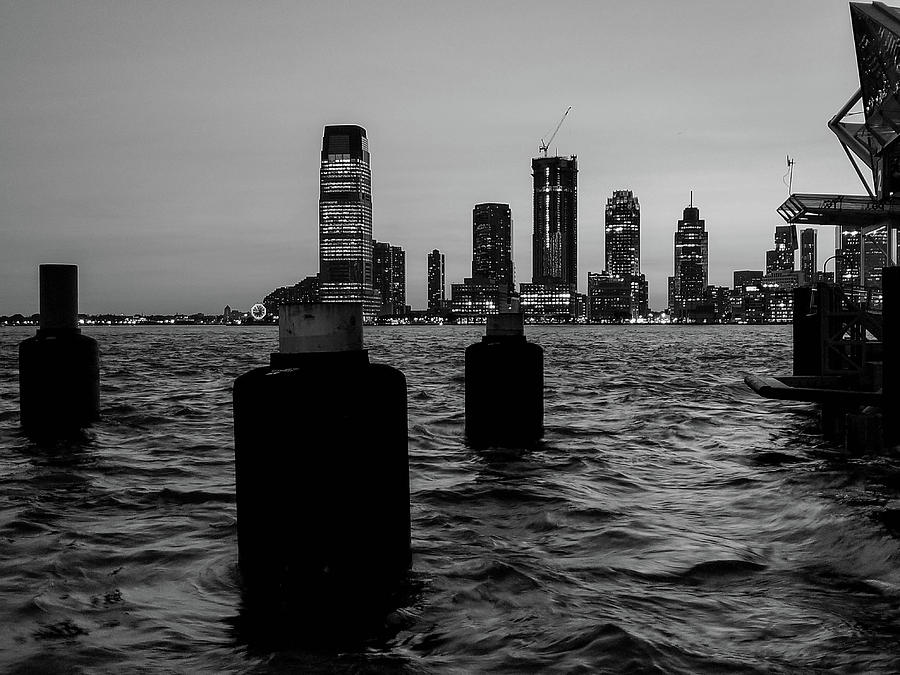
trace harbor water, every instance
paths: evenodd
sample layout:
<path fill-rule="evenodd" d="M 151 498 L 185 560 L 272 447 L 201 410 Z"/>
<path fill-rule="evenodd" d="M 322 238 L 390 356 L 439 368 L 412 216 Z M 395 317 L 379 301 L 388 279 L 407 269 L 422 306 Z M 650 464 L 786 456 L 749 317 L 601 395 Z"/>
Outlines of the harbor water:
<path fill-rule="evenodd" d="M 413 566 L 403 603 L 373 634 L 332 645 L 256 629 L 242 602 L 236 542 L 231 388 L 236 375 L 266 363 L 278 340 L 275 327 L 162 326 L 86 328 L 101 346 L 101 419 L 76 442 L 39 448 L 19 431 L 16 345 L 34 329 L 0 328 L 0 671 L 328 672 L 338 670 L 400 672 L 542 671 L 683 672 L 900 672 L 900 458 L 849 456 L 816 434 L 816 411 L 810 405 L 758 399 L 742 382 L 744 374 L 788 374 L 791 361 L 790 326 L 528 326 L 527 336 L 545 349 L 545 438 L 529 451 L 473 451 L 464 443 L 464 347 L 480 339 L 484 327 L 378 327 L 365 330 L 370 359 L 402 368 L 408 380 Z M 372 429 L 372 452 L 377 452 L 377 429 Z M 260 425 L 293 421 L 260 419 Z"/>

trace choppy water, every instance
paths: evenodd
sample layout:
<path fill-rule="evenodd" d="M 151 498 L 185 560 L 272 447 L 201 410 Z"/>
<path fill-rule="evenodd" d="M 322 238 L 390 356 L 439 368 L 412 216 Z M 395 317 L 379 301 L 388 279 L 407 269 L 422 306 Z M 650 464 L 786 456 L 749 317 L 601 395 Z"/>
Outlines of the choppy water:
<path fill-rule="evenodd" d="M 103 418 L 76 447 L 37 448 L 19 433 L 15 345 L 34 331 L 0 330 L 0 668 L 7 670 L 228 671 L 247 670 L 570 671 L 761 672 L 830 669 L 866 672 L 900 672 L 900 459 L 845 456 L 816 436 L 812 407 L 760 400 L 741 383 L 744 372 L 775 374 L 790 369 L 790 327 L 593 327 L 529 328 L 529 338 L 545 347 L 546 435 L 543 446 L 522 456 L 474 453 L 463 444 L 463 348 L 480 337 L 481 328 L 404 327 L 367 330 L 371 359 L 400 366 L 408 377 L 414 565 L 411 603 L 390 617 L 388 630 L 364 643 L 333 649 L 259 643 L 243 627 L 237 569 L 230 386 L 237 375 L 266 361 L 275 344 L 275 329 L 192 327 L 109 328 L 89 331 L 101 344 Z"/>

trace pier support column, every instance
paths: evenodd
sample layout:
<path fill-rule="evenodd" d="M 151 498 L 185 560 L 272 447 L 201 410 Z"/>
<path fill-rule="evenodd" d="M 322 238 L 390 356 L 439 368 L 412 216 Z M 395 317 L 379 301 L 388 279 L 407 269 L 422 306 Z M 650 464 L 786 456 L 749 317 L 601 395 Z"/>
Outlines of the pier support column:
<path fill-rule="evenodd" d="M 900 267 L 892 266 L 883 268 L 883 301 L 882 310 L 883 332 L 882 336 L 883 348 L 883 360 L 882 383 L 884 439 L 886 448 L 900 444 L 900 421 L 897 416 L 900 412 Z"/>
<path fill-rule="evenodd" d="M 795 376 L 821 374 L 821 339 L 819 335 L 819 322 L 816 315 L 810 316 L 812 297 L 812 286 L 801 286 L 793 289 L 793 372 Z"/>
<path fill-rule="evenodd" d="M 36 335 L 19 344 L 19 375 L 21 424 L 26 433 L 35 438 L 51 440 L 71 435 L 99 418 L 99 352 L 96 341 L 82 334 L 78 326 L 78 269 L 76 265 L 56 264 L 41 264 L 39 268 L 40 302 L 40 324 Z"/>
<path fill-rule="evenodd" d="M 475 448 L 488 446 L 526 448 L 537 442 L 543 436 L 543 349 L 538 345 L 527 342 L 524 332 L 523 314 L 516 312 L 489 316 L 486 333 L 481 342 L 468 346 L 465 356 L 465 431 L 468 442 Z"/>
<path fill-rule="evenodd" d="M 239 565 L 251 605 L 287 611 L 291 619 L 318 629 L 334 630 L 381 611 L 402 581 L 411 563 L 406 379 L 400 370 L 371 362 L 362 346 L 362 305 L 358 303 L 283 305 L 279 311 L 279 352 L 271 355 L 270 365 L 252 370 L 236 378 L 233 389 Z"/>

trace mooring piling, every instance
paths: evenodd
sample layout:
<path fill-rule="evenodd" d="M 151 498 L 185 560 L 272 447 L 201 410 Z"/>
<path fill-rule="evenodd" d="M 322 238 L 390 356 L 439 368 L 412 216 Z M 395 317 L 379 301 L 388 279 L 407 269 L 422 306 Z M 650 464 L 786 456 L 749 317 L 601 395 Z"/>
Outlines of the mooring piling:
<path fill-rule="evenodd" d="M 379 609 L 408 571 L 411 562 L 406 379 L 401 371 L 386 365 L 371 363 L 362 345 L 362 306 L 358 303 L 284 304 L 279 311 L 279 352 L 272 354 L 269 366 L 251 370 L 236 379 L 233 390 L 239 563 L 245 586 L 258 605 L 294 605 L 313 622 L 323 613 L 338 612 L 348 619 Z"/>
<path fill-rule="evenodd" d="M 523 315 L 517 311 L 488 317 L 486 333 L 480 342 L 470 345 L 465 352 L 465 432 L 468 443 L 474 447 L 529 447 L 543 436 L 543 350 L 539 345 L 526 341 Z"/>
<path fill-rule="evenodd" d="M 31 436 L 50 439 L 67 436 L 88 425 L 99 418 L 99 351 L 96 340 L 81 334 L 78 322 L 78 267 L 70 264 L 40 264 L 39 269 L 40 307 L 40 323 L 36 335 L 21 342 L 19 348 L 20 417 L 23 429 Z"/>

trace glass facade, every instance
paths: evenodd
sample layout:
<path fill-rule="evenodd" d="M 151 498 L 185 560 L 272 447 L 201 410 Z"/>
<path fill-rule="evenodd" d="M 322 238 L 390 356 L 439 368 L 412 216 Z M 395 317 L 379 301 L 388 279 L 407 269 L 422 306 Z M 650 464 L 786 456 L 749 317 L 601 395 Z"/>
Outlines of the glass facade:
<path fill-rule="evenodd" d="M 612 197 L 608 198 L 605 213 L 605 247 L 606 273 L 625 282 L 629 290 L 629 319 L 648 315 L 648 292 L 646 279 L 640 272 L 640 208 L 638 200 L 630 190 L 613 191 Z"/>
<path fill-rule="evenodd" d="M 473 212 L 473 250 L 472 273 L 473 278 L 481 278 L 495 281 L 500 284 L 504 284 L 509 288 L 513 288 L 512 235 L 512 224 L 511 211 L 508 204 L 492 203 L 484 203 L 475 205 Z"/>
<path fill-rule="evenodd" d="M 320 294 L 322 302 L 363 302 L 364 317 L 369 320 L 373 319 L 379 306 L 373 290 L 372 209 L 370 160 L 365 128 L 354 125 L 325 126 L 320 166 L 319 231 Z"/>
<path fill-rule="evenodd" d="M 405 253 L 402 248 L 373 240 L 373 285 L 379 301 L 379 315 L 402 315 L 406 313 L 406 297 L 405 290 L 406 286 Z"/>
<path fill-rule="evenodd" d="M 533 266 L 532 283 L 550 282 L 577 285 L 577 158 L 573 156 L 569 158 L 557 157 L 533 158 L 532 165 L 534 194 L 533 205 Z"/>
<path fill-rule="evenodd" d="M 766 273 L 780 271 L 793 270 L 795 259 L 794 252 L 797 248 L 796 241 L 796 232 L 793 225 L 784 225 L 775 227 L 775 248 L 766 252 Z"/>
<path fill-rule="evenodd" d="M 466 320 L 483 320 L 486 316 L 498 313 L 508 308 L 508 292 L 504 298 L 504 288 L 492 280 L 467 278 L 463 284 L 451 284 L 452 311 L 459 318 Z"/>
<path fill-rule="evenodd" d="M 605 251 L 606 271 L 611 275 L 622 278 L 628 275 L 640 276 L 640 208 L 638 200 L 630 190 L 613 191 L 613 196 L 607 199 L 605 215 Z"/>
<path fill-rule="evenodd" d="M 445 301 L 445 256 L 436 249 L 429 253 L 427 258 L 428 290 L 428 309 L 432 311 L 439 311 L 443 309 Z"/>
<path fill-rule="evenodd" d="M 677 228 L 674 238 L 674 274 L 669 283 L 670 308 L 674 317 L 691 318 L 704 301 L 705 292 L 708 285 L 708 234 L 705 230 L 705 221 L 699 218 L 699 209 L 691 205 L 683 210 L 683 219 L 678 221 Z"/>
<path fill-rule="evenodd" d="M 620 277 L 604 273 L 588 273 L 588 317 L 590 321 L 596 323 L 620 322 L 628 321 L 632 318 L 631 307 L 631 291 L 630 284 Z"/>
<path fill-rule="evenodd" d="M 817 278 L 817 231 L 812 228 L 808 228 L 801 231 L 800 253 L 801 265 L 801 270 L 805 275 L 807 283 L 814 283 Z"/>
<path fill-rule="evenodd" d="M 528 321 L 539 323 L 558 323 L 571 322 L 578 313 L 577 306 L 579 298 L 574 286 L 566 283 L 522 283 L 520 287 L 520 308 Z"/>

